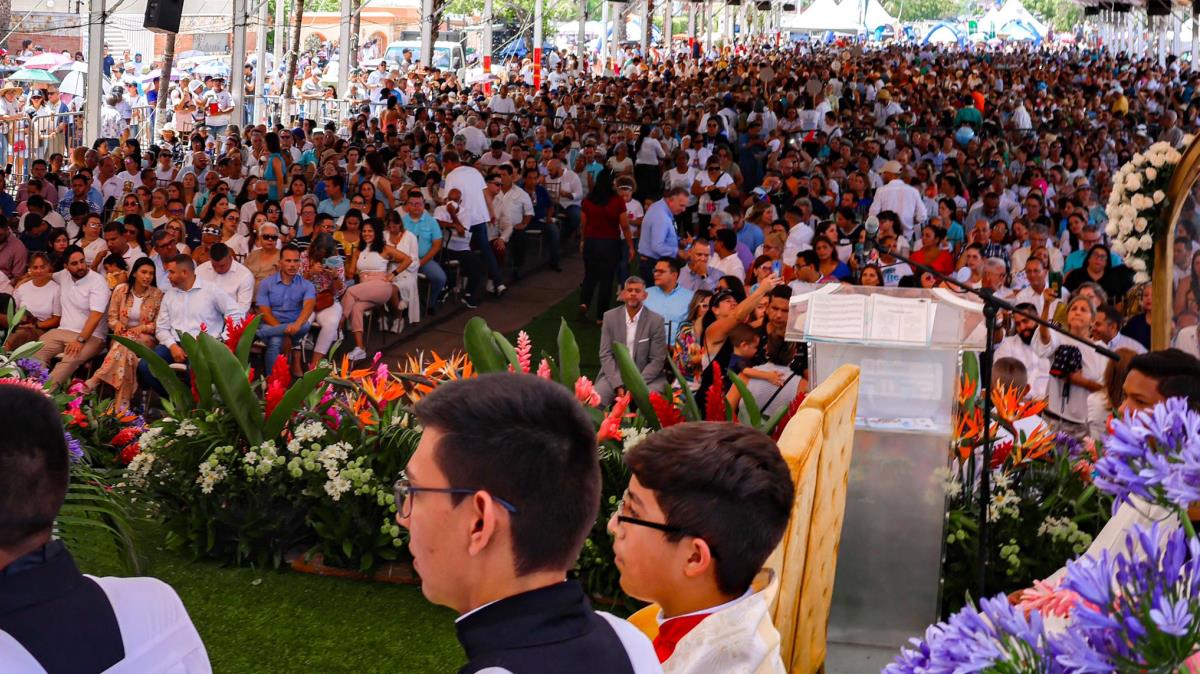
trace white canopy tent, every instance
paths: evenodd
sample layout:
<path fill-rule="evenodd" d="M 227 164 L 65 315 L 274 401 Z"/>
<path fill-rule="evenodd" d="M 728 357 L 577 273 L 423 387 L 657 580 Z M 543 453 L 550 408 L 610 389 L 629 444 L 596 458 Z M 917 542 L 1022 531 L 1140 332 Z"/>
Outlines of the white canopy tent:
<path fill-rule="evenodd" d="M 857 9 L 852 17 L 833 0 L 815 0 L 811 5 L 797 16 L 785 16 L 782 22 L 783 30 L 789 32 L 816 32 L 857 33 L 860 27 L 857 18 Z"/>
<path fill-rule="evenodd" d="M 1002 35 L 1008 32 L 1022 33 L 1027 32 L 1020 26 L 1024 25 L 1036 32 L 1036 38 L 1045 38 L 1049 30 L 1047 26 L 1026 9 L 1020 0 L 1006 0 L 1001 7 L 991 9 L 979 20 L 979 26 L 982 31 L 989 32 L 994 31 L 997 35 Z"/>
<path fill-rule="evenodd" d="M 859 20 L 862 10 L 863 0 L 843 0 L 838 9 L 841 17 L 854 23 L 865 29 L 868 34 L 872 34 L 879 28 L 885 26 L 892 26 L 896 25 L 896 19 L 892 17 L 878 0 L 866 0 L 865 24 L 860 24 Z"/>

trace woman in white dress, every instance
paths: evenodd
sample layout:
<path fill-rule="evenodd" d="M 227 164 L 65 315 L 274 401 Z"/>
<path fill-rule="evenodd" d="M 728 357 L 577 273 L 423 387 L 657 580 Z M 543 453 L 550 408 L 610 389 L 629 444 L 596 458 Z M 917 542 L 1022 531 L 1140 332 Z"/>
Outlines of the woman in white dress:
<path fill-rule="evenodd" d="M 420 322 L 420 300 L 418 292 L 418 265 L 410 262 L 401 269 L 400 262 L 391 262 L 388 269 L 396 274 L 393 282 L 398 290 L 401 301 L 407 304 L 407 316 L 410 323 Z M 386 244 L 392 247 L 413 261 L 419 260 L 419 243 L 416 235 L 404 228 L 402 213 L 393 210 L 389 211 L 387 229 L 385 235 Z"/>

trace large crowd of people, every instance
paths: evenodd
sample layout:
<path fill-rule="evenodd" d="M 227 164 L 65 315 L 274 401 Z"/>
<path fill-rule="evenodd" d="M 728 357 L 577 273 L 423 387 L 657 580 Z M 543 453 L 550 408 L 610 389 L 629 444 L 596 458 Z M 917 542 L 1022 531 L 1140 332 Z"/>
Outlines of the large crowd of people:
<path fill-rule="evenodd" d="M 1054 355 L 1079 339 L 1137 352 L 1149 347 L 1149 293 L 1106 243 L 1104 206 L 1115 169 L 1154 140 L 1179 141 L 1197 126 L 1196 74 L 1181 60 L 1134 60 L 1105 51 L 944 51 L 934 47 L 854 45 L 728 48 L 703 60 L 654 60 L 631 53 L 615 74 L 564 71 L 572 62 L 560 57 L 539 90 L 517 73 L 505 83 L 464 85 L 451 73 L 382 61 L 368 102 L 338 122 L 238 126 L 221 77 L 184 78 L 170 96 L 201 95 L 210 116 L 184 133 L 173 119 L 152 146 L 136 141 L 120 114 L 91 145 L 29 161 L 28 176 L 0 199 L 0 287 L 25 313 L 8 346 L 39 338 L 56 383 L 67 383 L 85 363 L 87 386 L 108 385 L 126 400 L 137 390 L 136 357 L 107 336 L 126 335 L 183 361 L 174 330 L 219 332 L 228 317 L 262 314 L 261 337 L 269 354 L 298 352 L 293 368 L 316 365 L 343 336 L 352 359 L 364 359 L 371 322 L 394 331 L 455 301 L 469 308 L 502 295 L 528 265 L 533 243 L 552 270 L 577 245 L 584 262 L 579 312 L 606 326 L 605 348 L 631 334 L 644 310 L 663 317 L 646 354 L 648 375 L 663 373 L 669 356 L 692 387 L 702 389 L 714 363 L 757 383 L 802 385 L 802 347 L 782 341 L 783 322 L 769 307 L 808 282 L 927 288 L 940 284 L 921 264 L 997 294 L 1067 326 L 1072 338 L 1038 334 L 1019 318 L 1009 321 L 999 354 L 1022 361 L 1035 394 L 1051 397 L 1049 416 L 1074 432 L 1096 427 L 1119 401 L 1098 401 L 1106 386 L 1105 362 L 1084 349 L 1082 365 L 1064 375 L 1050 375 Z M 1180 349 L 1200 354 L 1195 335 L 1200 220 L 1189 207 L 1176 234 L 1176 325 Z M 866 221 L 878 223 L 878 246 L 866 245 Z M 214 297 L 199 309 L 188 293 Z M 606 397 L 621 386 L 602 376 Z"/>
<path fill-rule="evenodd" d="M 597 391 L 607 403 L 622 391 L 613 345 L 625 344 L 643 377 L 656 387 L 672 378 L 669 358 L 700 398 L 737 375 L 769 413 L 806 387 L 804 344 L 786 340 L 789 298 L 814 283 L 929 289 L 944 284 L 924 266 L 1009 299 L 1020 309 L 1061 323 L 1069 337 L 1044 329 L 1020 314 L 1006 317 L 996 368 L 1049 400 L 1046 418 L 1065 433 L 1098 435 L 1114 409 L 1144 409 L 1171 395 L 1199 398 L 1200 216 L 1188 205 L 1175 237 L 1175 350 L 1149 353 L 1151 295 L 1106 243 L 1104 206 L 1116 168 L 1157 139 L 1179 142 L 1197 129 L 1199 76 L 1184 61 L 1136 59 L 1102 50 L 958 49 L 853 44 L 827 46 L 754 44 L 693 59 L 657 60 L 631 53 L 614 73 L 582 73 L 561 56 L 539 89 L 519 73 L 503 83 L 464 85 L 452 74 L 384 62 L 363 104 L 339 122 L 239 125 L 221 78 L 185 78 L 171 96 L 203 99 L 206 117 L 176 117 L 150 145 L 132 139 L 119 91 L 106 102 L 101 138 L 30 162 L 28 175 L 0 198 L 0 292 L 23 317 L 9 328 L 8 349 L 37 339 L 54 385 L 107 386 L 124 403 L 160 385 L 119 335 L 186 366 L 179 333 L 221 335 L 227 320 L 261 315 L 258 335 L 268 362 L 288 353 L 296 370 L 320 363 L 343 334 L 350 360 L 366 359 L 371 321 L 392 329 L 460 303 L 466 312 L 503 297 L 528 266 L 534 242 L 548 269 L 577 248 L 583 260 L 579 315 L 602 326 Z M 522 671 L 751 671 L 784 671 L 767 613 L 774 581 L 758 574 L 785 527 L 793 488 L 771 440 L 735 424 L 683 424 L 653 436 L 625 454 L 633 477 L 610 528 L 626 593 L 660 604 L 661 633 L 652 645 L 624 623 L 592 612 L 579 585 L 563 582 L 596 518 L 599 480 L 593 424 L 566 390 L 534 377 L 493 375 L 441 387 L 417 406 L 422 442 L 395 488 L 397 505 L 427 598 L 462 613 L 457 630 L 473 671 L 511 665 Z M 0 589 L 27 570 L 74 583 L 57 615 L 90 615 L 98 596 L 50 533 L 66 481 L 66 454 L 52 405 L 20 386 L 5 385 L 0 420 L 18 432 L 0 442 Z M 111 649 L 56 649 L 27 630 L 25 607 L 0 614 L 0 626 L 19 638 L 0 649 L 73 671 L 99 671 L 124 655 Z M 180 671 L 207 671 L 203 648 L 172 593 L 155 585 L 147 601 L 171 630 L 146 635 Z M 148 630 L 115 600 L 116 611 L 79 629 L 90 636 Z M 1087 347 L 1094 342 L 1123 356 L 1111 363 Z"/>

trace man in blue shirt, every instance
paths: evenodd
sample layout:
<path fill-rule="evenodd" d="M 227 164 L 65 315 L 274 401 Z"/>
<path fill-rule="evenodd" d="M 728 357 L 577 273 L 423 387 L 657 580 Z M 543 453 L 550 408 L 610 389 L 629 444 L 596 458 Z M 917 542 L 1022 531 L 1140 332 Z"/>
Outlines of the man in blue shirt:
<path fill-rule="evenodd" d="M 256 335 L 266 342 L 266 363 L 268 368 L 272 368 L 286 342 L 303 337 L 311 327 L 310 321 L 315 307 L 316 291 L 312 283 L 300 275 L 300 254 L 297 248 L 289 244 L 281 250 L 279 271 L 262 281 L 257 291 L 256 302 L 262 319 Z"/>
<path fill-rule="evenodd" d="M 645 278 L 651 277 L 655 264 L 659 259 L 678 256 L 679 242 L 675 224 L 675 217 L 686 209 L 689 197 L 686 189 L 679 187 L 668 189 L 663 197 L 648 208 L 643 219 L 638 248 L 641 275 Z"/>
<path fill-rule="evenodd" d="M 705 290 L 711 292 L 715 291 L 717 283 L 722 275 L 720 271 L 709 266 L 709 261 L 712 251 L 710 242 L 704 240 L 696 240 L 692 245 L 689 255 L 688 265 L 680 272 L 680 284 L 691 291 Z"/>
<path fill-rule="evenodd" d="M 350 208 L 350 200 L 345 197 L 345 178 L 339 174 L 325 177 L 324 181 L 328 197 L 321 201 L 318 207 L 318 212 L 332 215 L 335 219 L 340 220 Z"/>
<path fill-rule="evenodd" d="M 745 218 L 734 217 L 734 229 L 739 241 L 744 244 L 753 255 L 763 244 L 765 239 L 763 227 L 757 224 L 761 222 L 765 226 L 770 224 L 771 211 L 769 205 L 759 204 L 752 208 Z"/>
<path fill-rule="evenodd" d="M 403 226 L 406 230 L 411 231 L 418 240 L 419 272 L 425 276 L 430 285 L 430 298 L 426 311 L 428 315 L 434 315 L 447 281 L 446 275 L 436 259 L 441 251 L 443 243 L 443 231 L 431 214 L 426 211 L 422 193 L 418 190 L 410 190 L 407 196 L 402 217 Z"/>
<path fill-rule="evenodd" d="M 665 257 L 656 261 L 653 269 L 654 285 L 648 289 L 644 305 L 652 311 L 663 316 L 667 333 L 666 337 L 668 346 L 673 344 L 681 324 L 687 319 L 690 304 L 694 292 L 679 285 L 679 278 L 683 263 L 676 257 Z"/>

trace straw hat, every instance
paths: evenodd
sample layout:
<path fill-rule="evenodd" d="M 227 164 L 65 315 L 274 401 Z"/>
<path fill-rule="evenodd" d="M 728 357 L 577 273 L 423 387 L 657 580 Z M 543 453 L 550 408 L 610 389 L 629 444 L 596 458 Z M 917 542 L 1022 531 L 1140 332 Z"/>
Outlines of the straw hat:
<path fill-rule="evenodd" d="M 19 93 L 23 92 L 23 88 L 17 85 L 8 84 L 0 88 L 0 97 L 12 92 Z"/>

